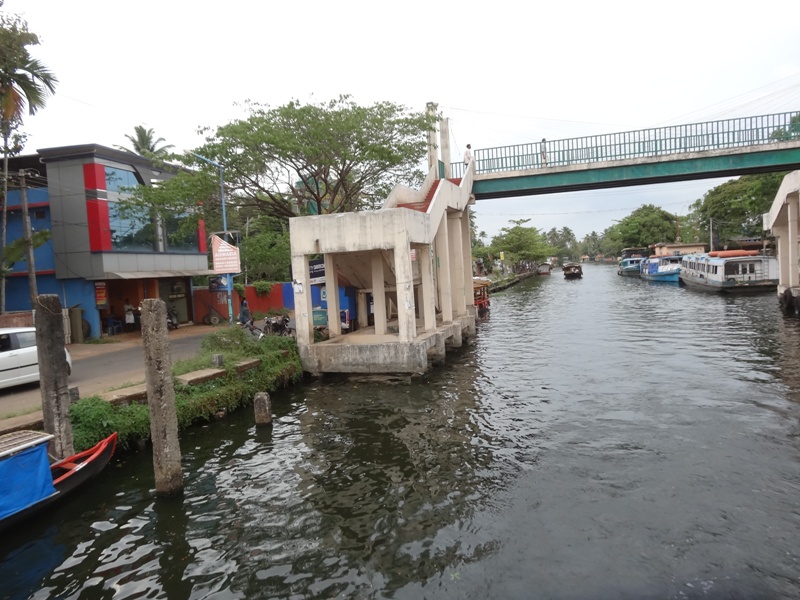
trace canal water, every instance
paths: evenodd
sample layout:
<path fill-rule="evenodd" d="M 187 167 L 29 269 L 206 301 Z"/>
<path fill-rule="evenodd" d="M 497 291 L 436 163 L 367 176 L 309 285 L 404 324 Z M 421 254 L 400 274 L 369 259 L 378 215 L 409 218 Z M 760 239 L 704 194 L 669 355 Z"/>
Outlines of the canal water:
<path fill-rule="evenodd" d="M 181 439 L 186 488 L 182 499 L 156 499 L 149 453 L 130 454 L 111 464 L 91 489 L 20 531 L 0 538 L 0 598 L 193 598 L 551 598 L 555 599 L 800 598 L 800 320 L 781 316 L 775 296 L 723 297 L 617 276 L 615 266 L 586 266 L 583 280 L 565 281 L 560 273 L 528 280 L 492 297 L 491 315 L 480 323 L 475 343 L 448 355 L 446 365 L 407 385 L 330 378 L 312 382 L 272 397 L 277 420 L 271 432 L 254 428 L 250 409 L 186 433 Z"/>

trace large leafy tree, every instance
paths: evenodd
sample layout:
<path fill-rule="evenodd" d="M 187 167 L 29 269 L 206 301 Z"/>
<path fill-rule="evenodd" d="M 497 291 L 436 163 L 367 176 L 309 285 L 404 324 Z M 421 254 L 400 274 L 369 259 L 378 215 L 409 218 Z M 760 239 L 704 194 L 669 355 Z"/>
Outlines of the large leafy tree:
<path fill-rule="evenodd" d="M 702 237 L 709 239 L 709 235 L 713 233 L 715 246 L 738 237 L 760 237 L 763 232 L 762 214 L 769 210 L 785 173 L 767 173 L 754 175 L 745 175 L 717 186 L 708 192 L 691 206 L 692 218 Z"/>
<path fill-rule="evenodd" d="M 359 106 L 346 95 L 326 103 L 307 105 L 295 100 L 274 109 L 253 103 L 249 107 L 249 116 L 212 130 L 206 129 L 207 143 L 196 152 L 223 165 L 226 182 L 240 205 L 256 208 L 264 214 L 283 219 L 299 215 L 345 212 L 378 205 L 384 200 L 394 185 L 400 183 L 414 187 L 418 187 L 424 175 L 419 167 L 426 153 L 428 132 L 435 124 L 436 115 L 413 112 L 402 106 L 391 102 L 380 102 L 367 106 Z M 195 165 L 207 169 L 211 168 L 199 161 Z"/>
<path fill-rule="evenodd" d="M 511 226 L 502 228 L 499 234 L 492 239 L 491 245 L 496 257 L 500 251 L 504 252 L 505 260 L 514 264 L 529 262 L 543 261 L 553 252 L 553 248 L 548 243 L 547 237 L 534 227 L 524 227 L 530 219 L 510 220 Z"/>
<path fill-rule="evenodd" d="M 134 135 L 126 134 L 126 137 L 131 144 L 131 148 L 127 148 L 122 146 L 117 146 L 118 149 L 130 152 L 152 159 L 164 159 L 168 158 L 170 151 L 175 147 L 172 145 L 164 145 L 165 140 L 160 137 L 156 138 L 153 128 L 146 129 L 142 124 L 134 127 Z"/>
<path fill-rule="evenodd" d="M 3 143 L 3 173 L 2 222 L 0 229 L 0 247 L 5 248 L 7 223 L 8 160 L 10 156 L 21 151 L 21 137 L 16 133 L 23 121 L 25 115 L 33 115 L 45 105 L 47 97 L 55 91 L 57 79 L 39 60 L 31 56 L 29 47 L 39 44 L 38 35 L 29 31 L 27 22 L 14 15 L 0 14 L 0 133 Z M 5 277 L 0 282 L 0 313 L 5 313 Z"/>
<path fill-rule="evenodd" d="M 610 244 L 615 247 L 621 244 L 620 248 L 625 247 L 635 247 L 646 246 L 657 243 L 674 243 L 677 233 L 677 224 L 678 218 L 674 215 L 657 206 L 648 204 L 640 207 L 606 231 L 605 236 L 609 238 Z"/>
<path fill-rule="evenodd" d="M 291 255 L 289 234 L 286 222 L 275 218 L 262 216 L 249 220 L 240 245 L 242 264 L 249 280 L 274 281 L 287 281 L 291 280 L 290 271 Z"/>

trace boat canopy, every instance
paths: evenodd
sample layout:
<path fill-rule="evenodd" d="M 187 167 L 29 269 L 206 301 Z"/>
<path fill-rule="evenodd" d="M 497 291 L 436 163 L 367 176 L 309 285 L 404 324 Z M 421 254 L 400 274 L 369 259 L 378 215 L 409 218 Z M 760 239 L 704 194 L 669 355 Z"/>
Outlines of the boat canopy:
<path fill-rule="evenodd" d="M 0 520 L 21 510 L 55 493 L 47 451 L 49 447 L 47 443 L 52 436 L 40 434 L 41 437 L 24 441 L 16 447 L 23 449 L 13 453 L 3 452 L 4 456 L 0 461 Z M 4 448 L 3 440 L 4 436 L 0 440 L 0 449 Z"/>

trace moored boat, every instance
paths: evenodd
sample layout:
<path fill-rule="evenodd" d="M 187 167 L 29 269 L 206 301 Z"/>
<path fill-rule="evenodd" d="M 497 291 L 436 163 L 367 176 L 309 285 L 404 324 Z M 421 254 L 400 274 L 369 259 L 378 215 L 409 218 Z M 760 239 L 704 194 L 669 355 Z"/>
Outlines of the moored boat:
<path fill-rule="evenodd" d="M 485 314 L 489 310 L 490 304 L 489 294 L 490 280 L 483 278 L 473 278 L 473 287 L 474 305 L 478 314 L 481 315 Z"/>
<path fill-rule="evenodd" d="M 683 256 L 679 278 L 686 286 L 705 291 L 727 293 L 748 293 L 777 290 L 779 280 L 777 257 L 762 255 L 758 251 L 732 250 L 689 255 Z"/>
<path fill-rule="evenodd" d="M 0 436 L 0 531 L 14 526 L 63 498 L 95 476 L 107 465 L 116 447 L 117 433 L 113 434 L 93 447 L 50 465 L 47 450 L 52 435 L 34 431 L 18 431 Z"/>
<path fill-rule="evenodd" d="M 537 271 L 539 275 L 550 275 L 551 273 L 551 264 L 547 262 L 543 263 L 542 263 L 537 266 Z"/>
<path fill-rule="evenodd" d="M 640 277 L 648 281 L 674 283 L 680 284 L 679 275 L 681 267 L 682 257 L 679 255 L 664 255 L 660 256 L 652 256 L 644 258 L 640 264 Z"/>
<path fill-rule="evenodd" d="M 624 248 L 621 253 L 621 257 L 618 266 L 618 275 L 634 277 L 639 277 L 640 273 L 640 265 L 643 259 L 647 257 L 648 252 L 647 248 L 631 247 L 633 248 Z"/>
<path fill-rule="evenodd" d="M 578 279 L 582 278 L 582 266 L 578 263 L 572 262 L 568 262 L 563 265 L 563 271 L 565 279 Z"/>

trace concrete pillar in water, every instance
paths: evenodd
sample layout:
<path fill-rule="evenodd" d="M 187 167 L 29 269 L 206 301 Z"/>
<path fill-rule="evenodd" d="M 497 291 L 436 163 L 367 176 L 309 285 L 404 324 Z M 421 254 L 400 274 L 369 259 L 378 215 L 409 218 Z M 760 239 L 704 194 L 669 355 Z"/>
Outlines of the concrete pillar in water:
<path fill-rule="evenodd" d="M 453 313 L 457 316 L 466 315 L 465 282 L 463 251 L 461 223 L 458 215 L 448 216 L 447 219 L 450 255 L 450 265 Z M 471 276 L 470 278 L 470 290 L 471 288 Z"/>
<path fill-rule="evenodd" d="M 329 336 L 333 337 L 341 335 L 340 307 L 338 289 L 338 274 L 334 255 L 327 252 L 324 256 L 324 261 L 326 282 L 325 284 L 327 308 L 327 316 Z"/>
<path fill-rule="evenodd" d="M 181 467 L 181 454 L 178 435 L 178 427 L 171 359 L 166 320 L 166 304 L 161 299 L 145 299 L 142 304 L 142 313 L 141 317 L 145 364 L 147 393 L 149 409 L 156 491 L 160 495 L 172 495 L 182 492 L 183 482 Z"/>
<path fill-rule="evenodd" d="M 796 287 L 800 285 L 800 272 L 797 267 L 798 263 L 798 223 L 798 215 L 800 195 L 797 191 L 788 195 L 786 199 L 787 205 L 788 235 L 789 242 L 788 249 L 788 263 L 790 267 L 788 271 L 788 285 L 791 287 Z"/>
<path fill-rule="evenodd" d="M 269 394 L 266 392 L 258 392 L 254 398 L 254 403 L 255 421 L 257 426 L 272 426 L 271 402 Z"/>
<path fill-rule="evenodd" d="M 424 327 L 425 331 L 431 332 L 436 328 L 434 278 L 432 263 L 432 254 L 430 245 L 422 245 L 417 248 L 417 260 L 419 261 L 422 286 L 421 287 L 421 298 Z"/>
<path fill-rule="evenodd" d="M 396 280 L 397 294 L 399 341 L 412 341 L 416 336 L 416 322 L 413 283 L 413 275 L 409 243 L 405 233 L 396 235 L 394 251 L 394 264 Z"/>
<path fill-rule="evenodd" d="M 371 272 L 373 303 L 373 311 L 375 334 L 380 335 L 387 333 L 387 320 L 384 273 L 383 257 L 381 253 L 377 251 L 372 253 L 371 262 Z"/>
<path fill-rule="evenodd" d="M 443 322 L 451 322 L 453 318 L 452 294 L 450 264 L 450 255 L 448 231 L 448 218 L 444 215 L 439 226 L 435 239 L 435 251 L 437 275 L 438 291 Z"/>
<path fill-rule="evenodd" d="M 45 431 L 55 436 L 50 445 L 50 453 L 60 459 L 74 455 L 73 432 L 69 418 L 69 411 L 71 400 L 68 384 L 68 368 L 65 351 L 65 338 L 61 303 L 57 295 L 45 294 L 37 296 L 35 308 L 35 327 L 40 376 L 40 387 Z"/>

